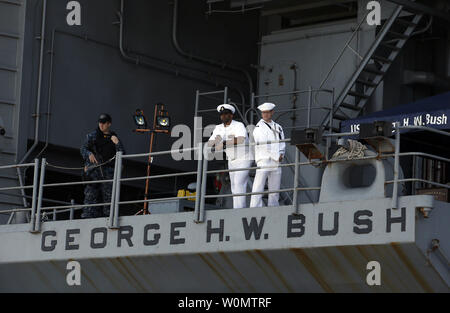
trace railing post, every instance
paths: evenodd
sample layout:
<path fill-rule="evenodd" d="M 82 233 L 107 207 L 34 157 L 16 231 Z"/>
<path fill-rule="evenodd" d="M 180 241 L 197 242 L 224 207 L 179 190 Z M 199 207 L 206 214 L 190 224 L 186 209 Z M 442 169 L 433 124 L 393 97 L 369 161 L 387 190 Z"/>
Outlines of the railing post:
<path fill-rule="evenodd" d="M 121 181 L 122 161 L 122 153 L 120 150 L 117 154 L 117 173 L 115 173 L 116 179 L 115 178 L 116 184 L 115 193 L 114 210 L 114 214 L 113 227 L 118 229 L 119 225 L 118 219 L 119 215 L 119 211 L 120 193 Z"/>
<path fill-rule="evenodd" d="M 199 99 L 200 95 L 199 94 L 199 90 L 196 90 L 195 104 L 194 111 L 194 117 L 197 117 L 198 115 L 199 103 Z"/>
<path fill-rule="evenodd" d="M 202 172 L 203 152 L 202 148 L 203 144 L 199 142 L 197 153 L 198 157 L 197 164 L 197 170 L 196 191 L 195 205 L 194 216 L 194 222 L 198 223 L 199 221 L 199 217 L 200 199 L 202 180 L 201 181 L 202 176 Z"/>
<path fill-rule="evenodd" d="M 398 206 L 398 186 L 399 168 L 399 164 L 400 142 L 400 135 L 399 122 L 395 122 L 395 145 L 394 166 L 394 182 L 393 187 L 392 204 L 392 208 L 397 210 Z"/>
<path fill-rule="evenodd" d="M 41 215 L 42 199 L 43 195 L 43 191 L 45 179 L 46 159 L 47 158 L 42 158 L 41 163 L 41 168 L 40 179 L 38 195 L 37 202 L 37 211 L 35 219 L 35 223 L 34 227 L 33 232 L 40 232 Z"/>
<path fill-rule="evenodd" d="M 299 208 L 298 204 L 299 192 L 297 189 L 299 185 L 298 180 L 299 182 L 299 175 L 300 167 L 299 169 L 300 157 L 300 152 L 298 148 L 295 148 L 295 162 L 294 175 L 294 179 L 293 188 L 294 186 L 293 195 L 293 200 L 294 214 L 297 215 L 299 214 Z"/>
<path fill-rule="evenodd" d="M 307 115 L 307 128 L 310 128 L 311 124 L 311 114 L 312 96 L 312 86 L 309 86 L 309 96 L 308 100 Z"/>
<path fill-rule="evenodd" d="M 34 231 L 36 218 L 36 209 L 37 195 L 39 184 L 38 185 L 39 167 L 39 160 L 36 158 L 34 161 L 34 170 L 33 183 L 32 202 L 32 206 L 30 220 L 30 231 Z"/>
<path fill-rule="evenodd" d="M 200 223 L 204 222 L 205 210 L 205 198 L 207 182 L 208 157 L 207 150 L 207 143 L 205 143 L 204 148 L 203 150 L 202 148 L 203 158 L 202 174 L 201 185 L 201 193 L 200 198 L 199 215 L 198 222 Z"/>
<path fill-rule="evenodd" d="M 117 182 L 117 176 L 118 160 L 118 156 L 119 152 L 116 153 L 116 154 L 114 166 L 114 171 L 112 187 L 111 194 L 110 213 L 109 216 L 108 227 L 111 228 L 113 227 L 113 223 L 115 206 L 114 204 L 115 202 L 115 198 Z"/>
<path fill-rule="evenodd" d="M 255 94 L 253 91 L 251 94 L 251 101 L 250 105 L 251 111 L 250 120 L 250 124 L 254 125 L 254 118 L 253 114 L 254 114 L 253 110 L 255 109 Z"/>
<path fill-rule="evenodd" d="M 330 108 L 329 125 L 329 129 L 328 133 L 331 134 L 333 131 L 333 122 L 334 100 L 335 90 L 333 87 L 331 94 Z M 326 140 L 326 158 L 327 162 L 329 158 L 329 150 L 331 146 L 331 137 L 327 137 Z"/>
<path fill-rule="evenodd" d="M 72 220 L 73 220 L 74 216 L 74 208 L 72 207 L 70 208 L 70 212 L 69 219 Z M 75 205 L 75 200 L 73 199 L 71 199 L 71 205 Z"/>

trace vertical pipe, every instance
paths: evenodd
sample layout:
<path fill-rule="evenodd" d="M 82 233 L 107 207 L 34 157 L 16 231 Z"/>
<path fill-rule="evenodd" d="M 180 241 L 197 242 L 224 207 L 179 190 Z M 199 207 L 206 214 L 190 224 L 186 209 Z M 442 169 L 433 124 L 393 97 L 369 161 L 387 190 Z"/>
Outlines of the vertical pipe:
<path fill-rule="evenodd" d="M 113 223 L 115 206 L 114 207 L 115 202 L 115 198 L 117 182 L 118 155 L 119 152 L 116 152 L 116 155 L 114 169 L 113 181 L 111 194 L 111 198 L 110 211 L 109 218 L 108 227 L 111 228 L 113 227 Z"/>
<path fill-rule="evenodd" d="M 45 38 L 46 22 L 47 6 L 47 0 L 43 0 L 42 11 L 41 30 L 40 39 L 40 47 L 39 66 L 37 94 L 36 99 L 35 118 L 35 128 L 34 141 L 32 146 L 28 150 L 22 158 L 19 163 L 20 164 L 24 163 L 28 157 L 37 146 L 39 139 L 39 130 L 40 114 L 41 92 L 42 87 L 43 67 L 44 50 Z M 23 178 L 22 173 L 19 168 L 16 169 L 19 180 L 20 186 L 24 186 Z M 25 190 L 21 188 L 21 193 L 23 197 L 23 203 L 24 207 L 27 207 L 27 201 L 25 195 Z M 25 219 L 24 213 L 17 213 L 15 219 L 20 221 Z"/>
<path fill-rule="evenodd" d="M 417 160 L 416 155 L 413 155 L 412 158 L 412 178 L 415 179 L 416 179 L 417 173 Z M 411 190 L 411 194 L 414 195 L 416 194 L 416 181 L 412 181 Z"/>
<path fill-rule="evenodd" d="M 393 189 L 392 204 L 392 208 L 397 210 L 398 206 L 398 186 L 399 168 L 399 164 L 400 142 L 400 137 L 399 122 L 395 122 L 395 149 L 394 170 L 394 182 Z"/>
<path fill-rule="evenodd" d="M 251 107 L 250 124 L 253 125 L 254 125 L 254 118 L 253 114 L 254 116 L 255 100 L 255 94 L 253 91 L 251 94 Z"/>
<path fill-rule="evenodd" d="M 150 137 L 150 152 L 147 163 L 147 175 L 145 187 L 144 200 L 148 200 L 149 198 L 149 188 L 150 178 L 149 178 L 151 171 L 152 155 L 151 155 L 153 148 L 153 144 L 155 136 L 155 133 L 152 129 Z M 148 202 L 144 202 L 143 215 L 145 215 L 149 213 L 148 206 Z"/>
<path fill-rule="evenodd" d="M 333 119 L 334 101 L 334 95 L 335 91 L 333 87 L 331 94 L 330 108 L 329 125 L 329 129 L 328 133 L 330 134 L 332 133 Z M 329 155 L 329 151 L 331 144 L 331 137 L 327 137 L 326 145 L 327 143 L 326 152 L 326 159 L 328 162 Z"/>
<path fill-rule="evenodd" d="M 117 154 L 117 163 L 116 186 L 115 192 L 114 211 L 114 218 L 113 225 L 114 229 L 119 227 L 118 223 L 119 211 L 120 193 L 121 181 L 122 161 L 122 153 L 120 150 Z"/>
<path fill-rule="evenodd" d="M 307 128 L 310 128 L 311 120 L 311 110 L 312 94 L 312 86 L 309 86 L 309 96 L 308 100 L 307 115 Z"/>
<path fill-rule="evenodd" d="M 224 102 L 222 103 L 228 103 L 228 88 L 226 85 L 224 88 Z"/>
<path fill-rule="evenodd" d="M 34 165 L 33 188 L 32 197 L 32 207 L 30 219 L 30 231 L 33 231 L 36 218 L 36 208 L 37 196 L 38 188 L 39 164 L 39 160 L 35 158 Z"/>
<path fill-rule="evenodd" d="M 69 219 L 72 220 L 74 219 L 74 208 L 72 207 L 71 206 L 70 211 Z M 71 199 L 71 205 L 75 205 L 75 200 L 73 199 Z"/>
<path fill-rule="evenodd" d="M 196 90 L 195 106 L 195 108 L 194 117 L 198 116 L 199 100 L 199 90 Z"/>
<path fill-rule="evenodd" d="M 194 145 L 197 144 L 197 138 L 199 138 L 198 142 L 202 143 L 201 124 L 199 128 L 198 122 L 199 124 L 199 115 L 198 111 L 199 109 L 200 91 L 198 90 L 196 90 L 195 104 L 194 121 L 194 130 L 193 139 Z M 200 134 L 197 133 L 200 132 Z"/>
<path fill-rule="evenodd" d="M 202 148 L 202 143 L 199 143 L 197 153 L 198 153 L 197 170 L 196 191 L 195 205 L 194 216 L 194 222 L 199 222 L 199 213 L 201 188 L 202 168 L 202 164 L 203 160 L 202 155 L 203 157 Z"/>
<path fill-rule="evenodd" d="M 53 209 L 53 221 L 56 221 L 56 209 Z"/>
<path fill-rule="evenodd" d="M 204 150 L 202 172 L 201 189 L 200 202 L 199 213 L 199 217 L 198 221 L 199 223 L 204 222 L 205 210 L 205 197 L 206 193 L 207 177 L 208 159 L 207 150 L 206 152 L 207 146 L 207 144 L 204 145 Z"/>
<path fill-rule="evenodd" d="M 41 97 L 43 70 L 44 47 L 45 41 L 46 20 L 47 4 L 47 0 L 43 0 L 42 15 L 41 30 L 40 39 L 40 47 L 39 66 L 38 81 L 36 101 L 35 124 L 35 136 L 33 144 L 19 163 L 20 164 L 25 162 L 27 158 L 35 148 L 37 146 L 39 137 L 39 132 L 40 110 Z M 18 172 L 20 177 L 21 175 L 20 170 Z"/>
<path fill-rule="evenodd" d="M 299 185 L 299 173 L 300 167 L 299 169 L 300 156 L 300 152 L 298 148 L 295 148 L 295 163 L 294 178 L 293 189 L 294 187 L 293 200 L 294 214 L 299 214 L 298 200 L 299 198 L 299 192 L 297 189 Z"/>
<path fill-rule="evenodd" d="M 47 158 L 42 158 L 41 163 L 41 168 L 40 179 L 38 195 L 37 202 L 37 210 L 35 223 L 33 231 L 35 232 L 39 232 L 40 230 L 40 225 L 42 201 L 44 184 L 45 179 L 46 159 Z"/>

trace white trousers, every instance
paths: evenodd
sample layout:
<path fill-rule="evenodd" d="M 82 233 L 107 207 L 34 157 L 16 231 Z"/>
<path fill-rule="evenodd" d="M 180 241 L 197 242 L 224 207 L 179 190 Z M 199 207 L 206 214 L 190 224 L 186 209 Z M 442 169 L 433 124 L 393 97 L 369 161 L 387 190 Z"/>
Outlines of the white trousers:
<path fill-rule="evenodd" d="M 229 172 L 231 185 L 231 192 L 234 194 L 243 193 L 247 193 L 247 187 L 249 170 L 239 171 Z M 236 160 L 234 161 L 228 162 L 229 169 L 244 168 L 249 168 L 252 161 L 248 160 Z M 243 208 L 247 207 L 246 196 L 233 196 L 233 208 L 237 209 L 238 208 Z"/>
<path fill-rule="evenodd" d="M 280 189 L 281 177 L 282 172 L 280 167 L 275 170 L 270 171 L 263 169 L 257 169 L 256 172 L 253 184 L 252 192 L 263 192 L 266 181 L 268 178 L 268 190 L 271 191 Z M 263 207 L 262 194 L 258 194 L 256 195 L 252 195 L 251 198 L 250 207 Z M 268 196 L 268 206 L 279 206 L 279 193 L 270 193 Z"/>

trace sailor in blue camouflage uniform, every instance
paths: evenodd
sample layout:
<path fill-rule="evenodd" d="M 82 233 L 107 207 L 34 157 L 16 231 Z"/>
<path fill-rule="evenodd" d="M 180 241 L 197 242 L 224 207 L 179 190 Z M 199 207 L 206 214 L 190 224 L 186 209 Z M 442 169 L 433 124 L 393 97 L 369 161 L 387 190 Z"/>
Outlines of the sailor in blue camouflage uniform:
<path fill-rule="evenodd" d="M 114 160 L 112 160 L 118 150 L 125 153 L 122 143 L 120 142 L 116 133 L 110 130 L 112 122 L 112 117 L 108 114 L 104 113 L 99 116 L 98 123 L 98 128 L 87 135 L 85 141 L 80 150 L 85 163 L 84 176 L 87 180 L 105 180 L 112 179 L 114 175 Z M 105 183 L 87 184 L 84 191 L 85 198 L 83 204 L 107 203 L 111 201 L 112 181 Z M 109 216 L 110 206 L 109 205 L 102 207 L 83 207 L 81 218 L 94 218 L 98 217 Z M 101 166 L 95 166 L 101 164 Z"/>

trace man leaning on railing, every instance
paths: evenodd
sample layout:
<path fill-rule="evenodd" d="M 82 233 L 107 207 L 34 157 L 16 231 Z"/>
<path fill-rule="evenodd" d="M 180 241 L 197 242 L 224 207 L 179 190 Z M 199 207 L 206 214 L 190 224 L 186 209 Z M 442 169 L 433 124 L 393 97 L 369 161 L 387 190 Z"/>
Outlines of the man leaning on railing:
<path fill-rule="evenodd" d="M 97 129 L 88 134 L 85 141 L 80 150 L 82 156 L 85 164 L 84 171 L 84 178 L 90 181 L 105 180 L 111 180 L 114 176 L 114 159 L 116 152 L 121 151 L 125 153 L 123 145 L 119 140 L 117 134 L 111 130 L 112 119 L 109 114 L 100 114 L 98 121 L 98 125 Z M 84 191 L 85 198 L 83 204 L 88 204 L 107 203 L 111 202 L 112 182 L 99 183 L 87 184 Z M 105 216 L 109 216 L 110 205 L 106 205 L 102 208 L 89 206 L 83 208 L 81 218 L 93 218 Z"/>
<path fill-rule="evenodd" d="M 227 104 L 222 104 L 217 107 L 222 123 L 216 126 L 208 142 L 209 147 L 214 147 L 218 151 L 225 150 L 228 161 L 228 167 L 230 170 L 244 168 L 249 168 L 252 162 L 252 157 L 249 148 L 241 145 L 248 144 L 248 133 L 243 123 L 233 120 L 235 110 L 234 106 Z M 239 171 L 230 171 L 229 173 L 231 185 L 231 190 L 233 194 L 237 194 L 246 193 L 249 170 L 241 170 Z M 246 196 L 233 196 L 233 209 L 242 208 L 246 207 Z"/>

